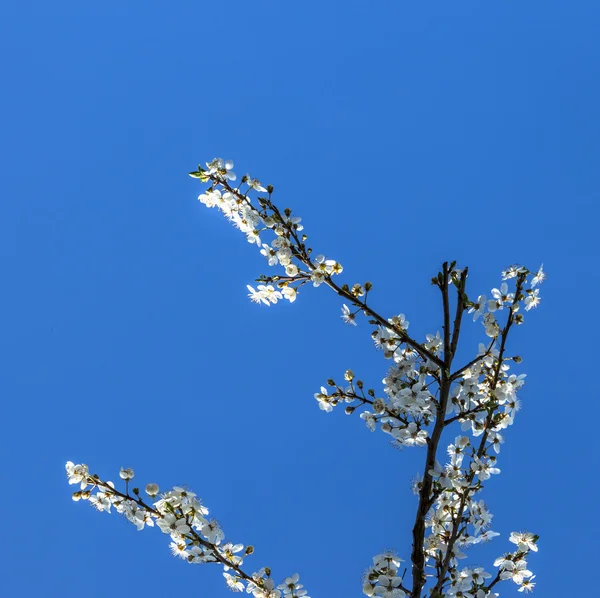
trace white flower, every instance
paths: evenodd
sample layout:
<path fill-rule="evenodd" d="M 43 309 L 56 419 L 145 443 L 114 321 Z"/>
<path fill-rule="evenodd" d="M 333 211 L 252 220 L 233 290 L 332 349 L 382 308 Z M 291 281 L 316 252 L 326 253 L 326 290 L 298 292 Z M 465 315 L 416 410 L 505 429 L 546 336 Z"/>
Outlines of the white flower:
<path fill-rule="evenodd" d="M 109 493 L 101 491 L 98 491 L 95 495 L 91 496 L 89 500 L 90 504 L 95 507 L 99 511 L 105 511 L 110 512 L 111 504 L 111 498 L 113 495 Z"/>
<path fill-rule="evenodd" d="M 243 560 L 242 556 L 235 555 L 239 552 L 245 547 L 241 544 L 235 544 L 235 545 L 229 542 L 220 547 L 219 551 L 224 558 L 229 562 L 237 566 L 242 564 Z M 230 566 L 224 565 L 225 571 L 229 570 Z"/>
<path fill-rule="evenodd" d="M 539 289 L 535 289 L 529 292 L 525 299 L 525 310 L 528 311 L 533 308 L 538 306 L 541 300 L 539 296 Z"/>
<path fill-rule="evenodd" d="M 225 578 L 227 584 L 230 589 L 235 592 L 239 592 L 244 590 L 244 585 L 237 576 L 234 576 L 224 572 L 223 575 Z"/>
<path fill-rule="evenodd" d="M 500 289 L 496 288 L 492 289 L 492 295 L 494 299 L 488 301 L 488 311 L 493 312 L 497 310 L 501 310 L 505 304 L 509 304 L 513 302 L 514 296 L 512 293 L 508 294 L 508 285 L 504 281 L 501 285 Z"/>
<path fill-rule="evenodd" d="M 301 597 L 308 598 L 306 590 L 302 589 L 304 585 L 298 584 L 299 576 L 297 573 L 292 576 L 285 578 L 283 583 L 278 586 L 278 588 L 284 590 L 284 596 L 292 598 Z"/>
<path fill-rule="evenodd" d="M 249 174 L 246 174 L 246 182 L 250 188 L 260 192 L 265 192 L 268 190 L 262 186 L 260 182 L 256 179 L 252 179 Z M 233 167 L 233 162 L 232 165 Z"/>
<path fill-rule="evenodd" d="M 373 413 L 371 413 L 367 411 L 360 413 L 360 418 L 364 420 L 366 424 L 370 431 L 375 431 L 377 421 Z"/>
<path fill-rule="evenodd" d="M 501 470 L 492 466 L 492 458 L 485 462 L 481 460 L 475 455 L 473 458 L 473 461 L 470 466 L 471 469 L 479 478 L 482 481 L 486 480 L 490 478 L 492 474 L 499 474 Z"/>
<path fill-rule="evenodd" d="M 536 540 L 534 534 L 526 532 L 512 532 L 509 537 L 509 541 L 517 545 L 520 552 L 525 552 L 529 550 L 536 552 L 539 550 L 536 544 Z"/>
<path fill-rule="evenodd" d="M 302 218 L 298 217 L 285 217 L 284 215 L 284 222 L 291 226 L 294 230 L 298 231 L 302 231 L 304 227 L 300 223 Z"/>
<path fill-rule="evenodd" d="M 272 285 L 258 285 L 256 290 L 248 284 L 247 288 L 250 292 L 248 296 L 254 302 L 258 303 L 262 302 L 266 305 L 274 304 L 283 297 L 281 292 L 277 291 Z"/>
<path fill-rule="evenodd" d="M 393 551 L 387 551 L 373 557 L 373 564 L 376 569 L 398 569 L 403 559 L 399 558 Z"/>
<path fill-rule="evenodd" d="M 542 264 L 539 269 L 538 271 L 531 281 L 531 286 L 534 287 L 542 283 L 546 278 L 546 274 L 543 270 L 543 264 Z"/>
<path fill-rule="evenodd" d="M 206 206 L 211 208 L 219 205 L 222 200 L 221 191 L 212 189 L 214 190 L 209 190 L 205 193 L 198 196 L 198 200 Z"/>
<path fill-rule="evenodd" d="M 504 564 L 503 569 L 500 575 L 501 579 L 510 579 L 518 584 L 523 584 L 524 579 L 532 576 L 532 572 L 527 569 L 527 562 L 523 559 L 516 562 L 512 561 L 506 561 Z"/>
<path fill-rule="evenodd" d="M 502 279 L 507 280 L 515 277 L 519 274 L 526 272 L 526 269 L 521 266 L 517 265 L 513 265 L 508 268 L 502 272 Z"/>
<path fill-rule="evenodd" d="M 251 292 L 248 295 L 250 299 L 254 302 L 258 303 L 262 302 L 268 305 L 269 305 L 268 301 L 265 300 L 261 291 L 260 290 L 256 290 L 252 287 L 249 285 L 247 285 L 247 289 Z"/>
<path fill-rule="evenodd" d="M 475 321 L 484 313 L 487 302 L 487 298 L 486 295 L 480 295 L 476 303 L 475 303 L 469 308 L 468 313 L 473 313 L 473 321 Z"/>
<path fill-rule="evenodd" d="M 156 525 L 165 533 L 178 536 L 190 533 L 190 528 L 187 524 L 184 518 L 177 518 L 174 514 L 168 513 L 158 520 Z"/>
<path fill-rule="evenodd" d="M 271 303 L 276 304 L 279 299 L 282 299 L 282 295 L 281 292 L 277 291 L 272 285 L 268 285 L 264 286 L 259 284 L 258 288 L 264 295 L 267 301 Z"/>
<path fill-rule="evenodd" d="M 278 260 L 277 252 L 268 245 L 263 243 L 260 253 L 266 257 L 268 262 L 268 266 L 274 266 L 278 264 Z"/>
<path fill-rule="evenodd" d="M 330 412 L 333 410 L 333 406 L 330 401 L 325 387 L 321 387 L 321 392 L 314 394 L 315 399 L 318 401 L 320 409 L 326 412 Z"/>
<path fill-rule="evenodd" d="M 80 465 L 76 465 L 72 462 L 68 461 L 66 464 L 66 470 L 69 484 L 80 484 L 80 487 L 82 490 L 88 486 L 87 479 L 89 473 L 87 465 L 83 464 Z"/>
<path fill-rule="evenodd" d="M 342 315 L 341 317 L 344 322 L 348 324 L 356 326 L 357 325 L 355 320 L 356 316 L 355 314 L 351 312 L 351 311 L 346 304 L 343 304 L 342 309 Z"/>
<path fill-rule="evenodd" d="M 409 327 L 409 321 L 407 321 L 405 315 L 401 313 L 401 314 L 393 316 L 387 321 L 394 326 L 403 330 L 407 330 Z"/>
<path fill-rule="evenodd" d="M 189 554 L 186 548 L 187 548 L 185 543 L 180 543 L 170 542 L 170 548 L 173 555 L 182 559 L 186 560 Z"/>
<path fill-rule="evenodd" d="M 375 588 L 374 593 L 383 598 L 402 598 L 406 595 L 404 591 L 399 588 L 402 580 L 400 577 L 391 577 L 384 575 L 380 575 L 378 579 L 378 584 Z"/>
<path fill-rule="evenodd" d="M 318 270 L 313 270 L 311 273 L 311 280 L 313 283 L 313 287 L 317 287 L 321 285 L 325 279 L 325 274 L 322 272 Z"/>
<path fill-rule="evenodd" d="M 528 579 L 523 580 L 521 586 L 518 591 L 521 592 L 525 591 L 526 592 L 531 592 L 535 586 L 535 582 L 531 581 L 537 576 L 533 575 Z"/>
<path fill-rule="evenodd" d="M 233 161 L 229 160 L 225 161 L 221 158 L 215 158 L 210 163 L 206 163 L 208 169 L 208 173 L 212 175 L 216 174 L 229 180 L 235 180 L 236 176 L 232 169 L 234 165 Z"/>
<path fill-rule="evenodd" d="M 296 276 L 298 273 L 298 267 L 294 264 L 289 264 L 285 266 L 286 275 L 292 277 Z"/>
<path fill-rule="evenodd" d="M 488 312 L 484 317 L 483 323 L 484 323 L 486 335 L 492 338 L 496 338 L 500 333 L 500 329 L 493 314 Z"/>
<path fill-rule="evenodd" d="M 206 523 L 201 530 L 202 535 L 204 535 L 209 542 L 213 544 L 219 544 L 222 540 L 224 538 L 224 534 L 218 523 L 216 521 L 212 521 Z"/>
<path fill-rule="evenodd" d="M 291 302 L 292 303 L 296 300 L 297 294 L 296 288 L 290 286 L 286 286 L 282 288 L 281 292 L 284 298 Z"/>

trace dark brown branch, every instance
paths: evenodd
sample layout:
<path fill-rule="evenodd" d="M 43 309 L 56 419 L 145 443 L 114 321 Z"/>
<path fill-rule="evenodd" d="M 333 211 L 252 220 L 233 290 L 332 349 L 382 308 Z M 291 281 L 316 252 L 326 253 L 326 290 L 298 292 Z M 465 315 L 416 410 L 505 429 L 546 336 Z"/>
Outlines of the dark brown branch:
<path fill-rule="evenodd" d="M 451 380 L 453 381 L 457 379 L 463 372 L 475 365 L 489 355 L 495 341 L 493 339 L 488 348 L 484 354 L 478 356 L 470 361 L 465 365 L 451 375 Z"/>
<path fill-rule="evenodd" d="M 450 352 L 453 359 L 455 356 L 458 344 L 463 314 L 466 308 L 465 305 L 465 293 L 466 281 L 468 274 L 468 268 L 465 268 L 461 274 L 457 290 L 457 300 L 456 311 L 450 348 Z"/>
<path fill-rule="evenodd" d="M 399 336 L 401 340 L 416 351 L 423 358 L 431 361 L 439 367 L 443 367 L 443 361 L 411 337 L 402 329 L 390 323 L 357 297 L 346 291 L 337 285 L 330 276 L 324 276 L 324 283 L 337 293 L 373 319 L 381 326 L 390 330 Z M 266 200 L 268 206 L 286 228 L 296 243 L 298 250 L 294 254 L 303 264 L 311 269 L 314 268 L 304 244 L 300 239 L 294 227 L 284 218 L 279 210 L 270 200 Z M 211 180 L 219 184 L 256 212 L 261 214 L 251 203 L 248 198 L 237 189 L 233 188 L 226 180 L 212 175 Z"/>
<path fill-rule="evenodd" d="M 485 406 L 479 406 L 464 412 L 462 412 L 455 416 L 451 418 L 445 420 L 444 425 L 445 427 L 456 421 L 469 415 L 484 412 L 489 409 Z"/>
<path fill-rule="evenodd" d="M 470 471 L 467 477 L 468 484 L 461 499 L 457 514 L 453 521 L 451 536 L 447 544 L 446 553 L 443 561 L 441 570 L 436 585 L 432 591 L 432 595 L 440 594 L 445 581 L 446 574 L 448 570 L 453 548 L 458 536 L 459 529 L 462 522 L 467 500 L 471 491 L 471 485 L 475 476 L 475 471 Z M 490 393 L 495 390 L 499 381 L 508 335 L 514 321 L 514 315 L 516 311 L 513 307 L 518 304 L 524 279 L 524 275 L 517 278 L 515 297 L 514 302 L 510 309 L 505 327 L 501 334 L 501 342 L 499 351 L 498 360 L 490 388 Z M 481 441 L 477 451 L 477 457 L 481 458 L 485 450 L 485 445 L 488 435 L 488 429 L 490 425 L 494 414 L 494 410 L 492 410 L 486 419 L 485 430 L 482 435 Z"/>
<path fill-rule="evenodd" d="M 451 383 L 449 376 L 452 360 L 452 355 L 450 350 L 451 342 L 448 290 L 449 271 L 447 263 L 443 263 L 443 279 L 439 285 L 442 295 L 444 315 L 444 363 L 441 369 L 440 390 L 440 396 L 434 428 L 428 442 L 423 479 L 420 491 L 415 522 L 413 529 L 413 543 L 411 555 L 413 584 L 411 598 L 419 598 L 426 581 L 425 572 L 425 560 L 423 551 L 425 535 L 425 521 L 427 513 L 431 507 L 431 499 L 433 480 L 430 471 L 434 469 L 438 446 L 444 427 L 444 416 L 450 392 Z"/>
<path fill-rule="evenodd" d="M 198 533 L 190 526 L 191 541 L 199 544 L 210 550 L 217 561 L 235 571 L 240 577 L 257 585 L 260 585 L 260 580 L 256 580 L 247 574 L 234 563 L 229 561 L 220 554 L 216 546 L 200 537 Z M 139 496 L 135 497 L 123 493 L 114 488 L 94 475 L 95 476 L 88 476 L 88 483 L 103 488 L 106 492 L 134 502 L 146 511 L 152 514 L 158 518 L 164 517 L 160 512 L 146 504 Z M 181 513 L 183 519 L 187 521 L 187 517 Z"/>

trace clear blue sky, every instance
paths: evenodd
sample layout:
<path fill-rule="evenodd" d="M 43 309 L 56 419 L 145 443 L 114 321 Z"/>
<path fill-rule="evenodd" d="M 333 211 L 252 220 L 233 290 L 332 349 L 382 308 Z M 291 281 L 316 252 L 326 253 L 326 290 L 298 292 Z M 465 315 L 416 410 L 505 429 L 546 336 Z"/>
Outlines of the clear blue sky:
<path fill-rule="evenodd" d="M 524 407 L 500 454 L 501 473 L 484 493 L 495 516 L 493 529 L 505 534 L 469 560 L 487 566 L 507 548 L 507 532 L 526 528 L 541 535 L 540 552 L 529 561 L 538 576 L 537 596 L 569 596 L 583 555 L 596 554 L 598 530 L 590 500 L 596 495 L 594 424 L 598 399 L 595 346 L 599 208 L 600 5 L 597 1 L 265 2 L 29 2 L 6 0 L 0 8 L 2 95 L 0 242 L 3 268 L 1 363 L 3 486 L 2 596 L 72 596 L 229 596 L 218 567 L 192 567 L 170 557 L 165 536 L 72 502 L 64 473 L 64 461 L 84 462 L 103 477 L 116 478 L 119 466 L 135 467 L 139 483 L 190 484 L 204 499 L 231 539 L 257 547 L 247 567 L 269 565 L 278 578 L 299 571 L 312 597 L 360 596 L 360 574 L 383 547 L 395 547 L 408 559 L 415 504 L 408 482 L 421 469 L 422 451 L 393 451 L 382 434 L 370 434 L 358 418 L 320 412 L 312 395 L 326 379 L 350 367 L 378 386 L 389 364 L 373 348 L 365 321 L 356 329 L 341 324 L 338 300 L 324 288 L 303 292 L 296 303 L 263 308 L 248 302 L 245 286 L 267 268 L 258 252 L 220 217 L 195 201 L 201 187 L 186 175 L 198 162 L 221 156 L 276 187 L 276 199 L 302 216 L 314 247 L 344 263 L 344 282 L 373 281 L 373 304 L 384 314 L 406 312 L 416 336 L 440 329 L 439 299 L 429 281 L 445 258 L 471 267 L 470 292 L 489 292 L 504 267 L 516 261 L 548 270 L 542 303 L 513 338 L 511 348 L 523 356 L 528 383 L 521 395 Z M 520 595 L 505 583 L 502 596 Z"/>

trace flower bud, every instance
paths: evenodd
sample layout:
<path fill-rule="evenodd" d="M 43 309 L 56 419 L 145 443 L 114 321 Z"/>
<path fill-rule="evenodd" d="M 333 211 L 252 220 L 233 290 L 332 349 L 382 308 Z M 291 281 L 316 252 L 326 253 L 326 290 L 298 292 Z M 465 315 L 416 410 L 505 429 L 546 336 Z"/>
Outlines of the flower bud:
<path fill-rule="evenodd" d="M 133 469 L 129 468 L 123 468 L 121 467 L 119 476 L 120 475 L 121 479 L 128 481 L 134 478 L 134 473 Z"/>
<path fill-rule="evenodd" d="M 365 582 L 363 586 L 363 593 L 368 596 L 373 596 L 374 594 L 374 588 L 370 583 L 366 582 Z"/>
<path fill-rule="evenodd" d="M 82 497 L 82 493 L 81 491 L 77 491 L 72 494 L 72 497 L 73 501 L 79 501 Z"/>
<path fill-rule="evenodd" d="M 245 550 L 245 554 L 248 555 L 252 554 L 254 551 L 254 547 L 250 545 L 248 546 L 247 546 Z"/>
<path fill-rule="evenodd" d="M 349 369 L 345 371 L 344 377 L 346 381 L 352 381 L 354 377 L 354 374 L 352 370 Z"/>
<path fill-rule="evenodd" d="M 345 409 L 345 414 L 350 415 L 353 413 L 356 408 L 356 407 L 351 406 L 347 406 Z"/>
<path fill-rule="evenodd" d="M 159 486 L 155 483 L 150 483 L 146 485 L 145 490 L 148 495 L 152 497 L 154 497 L 158 494 L 159 490 Z"/>

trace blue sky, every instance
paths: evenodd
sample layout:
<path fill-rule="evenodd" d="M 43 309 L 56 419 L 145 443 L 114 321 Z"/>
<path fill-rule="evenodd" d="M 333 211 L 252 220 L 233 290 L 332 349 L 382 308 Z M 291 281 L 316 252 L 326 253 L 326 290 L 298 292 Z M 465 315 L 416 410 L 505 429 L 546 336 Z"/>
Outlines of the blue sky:
<path fill-rule="evenodd" d="M 590 423 L 597 400 L 594 347 L 600 143 L 599 6 L 595 1 L 401 2 L 190 2 L 53 3 L 6 0 L 0 9 L 0 46 L 3 57 L 0 244 L 3 260 L 1 359 L 3 486 L 2 596 L 23 596 L 189 595 L 228 596 L 218 567 L 191 567 L 170 557 L 165 537 L 157 531 L 138 532 L 124 520 L 72 502 L 64 474 L 64 461 L 86 462 L 98 475 L 115 479 L 120 466 L 134 467 L 140 483 L 189 484 L 206 502 L 231 539 L 256 546 L 248 568 L 269 565 L 278 579 L 298 571 L 313 597 L 360 595 L 360 574 L 382 548 L 395 547 L 408 559 L 415 502 L 408 484 L 421 467 L 422 451 L 393 451 L 382 434 L 370 434 L 358 418 L 320 412 L 312 396 L 328 377 L 340 378 L 349 366 L 377 389 L 389 364 L 373 349 L 366 321 L 355 329 L 341 324 L 338 299 L 324 288 L 303 291 L 296 303 L 264 308 L 248 302 L 245 285 L 267 269 L 262 257 L 223 219 L 195 201 L 201 187 L 186 172 L 216 156 L 235 159 L 236 168 L 275 186 L 277 202 L 301 215 L 314 248 L 344 263 L 343 282 L 373 281 L 373 304 L 382 314 L 406 313 L 415 337 L 440 329 L 439 299 L 429 281 L 446 258 L 469 266 L 472 295 L 497 287 L 501 269 L 515 261 L 548 270 L 542 304 L 510 340 L 528 376 L 521 413 L 500 454 L 501 473 L 484 492 L 502 536 L 468 559 L 489 568 L 494 557 L 508 549 L 507 532 L 526 528 L 541 535 L 540 552 L 529 561 L 537 576 L 537 594 L 551 598 L 569 594 L 582 557 L 596 550 L 594 519 L 583 516 L 598 488 L 590 458 L 597 452 Z M 468 331 L 464 356 L 478 337 Z M 521 595 L 504 583 L 501 596 Z"/>

